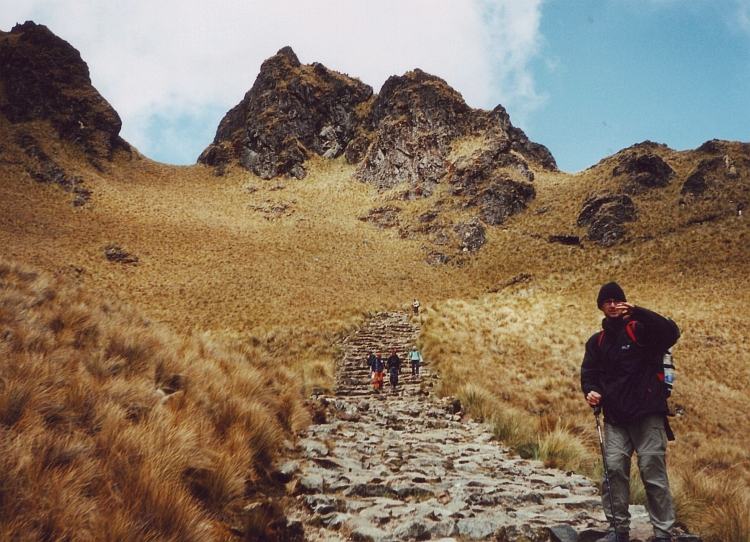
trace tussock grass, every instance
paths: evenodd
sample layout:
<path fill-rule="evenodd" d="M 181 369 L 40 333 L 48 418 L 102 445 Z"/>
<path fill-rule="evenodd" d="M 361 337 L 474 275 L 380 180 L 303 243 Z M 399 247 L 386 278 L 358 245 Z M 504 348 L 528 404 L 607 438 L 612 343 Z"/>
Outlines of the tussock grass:
<path fill-rule="evenodd" d="M 585 340 L 600 326 L 594 300 L 600 284 L 617 279 L 632 301 L 674 318 L 684 333 L 674 353 L 679 373 L 672 402 L 677 442 L 670 445 L 668 460 L 673 480 L 698 468 L 711 475 L 730 468 L 746 492 L 750 477 L 742 451 L 750 448 L 750 414 L 747 410 L 750 368 L 746 345 L 750 342 L 748 218 L 736 216 L 737 203 L 748 201 L 747 150 L 737 143 L 725 147 L 739 167 L 740 177 L 717 181 L 705 197 L 682 202 L 681 185 L 706 153 L 656 150 L 677 172 L 670 185 L 634 197 L 639 220 L 628 224 L 628 238 L 616 247 L 602 249 L 585 239 L 586 231 L 575 223 L 584 201 L 594 193 L 623 190 L 611 173 L 619 158 L 613 156 L 576 175 L 534 170 L 536 198 L 525 212 L 487 230 L 487 244 L 474 256 L 456 252 L 456 244 L 438 245 L 418 218 L 437 209 L 444 231 L 480 212 L 438 186 L 432 198 L 402 201 L 403 186 L 382 194 L 352 179 L 354 168 L 343 160 L 310 159 L 307 178 L 262 180 L 236 167 L 220 178 L 204 166 L 176 167 L 120 156 L 103 170 L 94 170 L 76 147 L 51 137 L 46 123 L 3 124 L 0 133 L 6 176 L 0 186 L 0 246 L 6 259 L 23 263 L 0 301 L 0 322 L 16 331 L 2 335 L 0 357 L 4 362 L 0 422 L 10 431 L 27 431 L 41 423 L 57 431 L 123 424 L 147 427 L 158 417 L 190 431 L 174 441 L 193 443 L 187 490 L 223 504 L 232 500 L 238 479 L 224 474 L 231 464 L 199 451 L 218 446 L 241 452 L 246 431 L 271 440 L 248 417 L 293 428 L 303 416 L 295 406 L 299 393 L 331 389 L 337 339 L 360 326 L 368 314 L 381 310 L 408 310 L 414 296 L 422 304 L 420 350 L 441 375 L 440 393 L 464 396 L 474 416 L 490 421 L 497 436 L 532 457 L 545 450 L 551 464 L 578 465 L 579 459 L 564 451 L 583 441 L 598 456 L 594 420 L 579 391 L 579 369 Z M 36 138 L 47 155 L 84 180 L 93 195 L 87 207 L 71 208 L 71 193 L 31 180 L 29 157 L 13 143 L 20 130 Z M 382 229 L 359 219 L 386 205 L 398 209 L 396 225 Z M 136 266 L 108 262 L 103 249 L 112 243 L 139 258 Z M 86 286 L 60 301 L 59 276 L 66 276 Z M 454 258 L 448 265 L 428 265 L 424 256 L 435 248 Z M 475 150 L 482 142 L 469 138 L 455 142 L 452 157 Z M 582 246 L 564 246 L 547 240 L 558 235 L 580 236 Z M 265 461 L 272 447 L 240 456 L 242 462 Z M 255 397 L 252 408 L 242 398 L 221 406 L 224 398 L 245 393 Z M 74 371 L 82 386 L 56 378 L 59 372 Z M 124 302 L 148 317 L 154 325 L 119 308 Z M 57 307 L 52 316 L 17 307 Z M 691 503 L 709 503 L 710 485 L 704 484 L 706 499 L 691 496 Z M 118 525 L 129 525 L 131 512 L 118 512 Z M 114 317 L 135 334 L 108 323 Z M 214 511 L 232 504 L 200 505 Z M 24 269 L 44 269 L 50 275 L 39 275 Z M 180 336 L 160 331 L 165 323 Z M 595 472 L 585 459 L 578 468 Z M 92 294 L 111 303 L 92 302 Z M 154 400 L 155 387 L 166 391 Z M 744 540 L 741 533 L 724 539 Z"/>
<path fill-rule="evenodd" d="M 750 517 L 747 512 L 750 508 L 750 499 L 745 485 L 739 482 L 736 475 L 736 468 L 731 468 L 721 472 L 712 473 L 701 470 L 690 472 L 683 472 L 677 481 L 678 490 L 675 501 L 676 512 L 682 518 L 701 532 L 705 540 L 715 542 L 728 540 L 742 542 L 750 541 Z"/>
<path fill-rule="evenodd" d="M 242 507 L 258 488 L 266 483 L 281 446 L 281 440 L 308 422 L 297 377 L 250 346 L 232 348 L 200 336 L 180 337 L 118 305 L 101 302 L 63 278 L 55 278 L 0 261 L 0 480 L 0 538 L 10 540 L 68 539 L 73 540 L 215 540 L 217 525 L 242 523 Z"/>

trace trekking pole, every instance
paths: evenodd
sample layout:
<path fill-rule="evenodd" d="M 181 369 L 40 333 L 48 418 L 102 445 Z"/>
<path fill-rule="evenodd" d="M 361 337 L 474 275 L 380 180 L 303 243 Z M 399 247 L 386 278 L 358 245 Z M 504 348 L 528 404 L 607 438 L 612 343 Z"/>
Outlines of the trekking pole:
<path fill-rule="evenodd" d="M 611 509 L 613 530 L 614 530 L 616 539 L 619 536 L 617 530 L 617 523 L 611 486 L 608 473 L 608 467 L 601 427 L 599 419 L 599 415 L 601 411 L 601 407 L 597 404 L 594 408 L 594 412 L 602 456 L 604 469 L 605 479 L 607 486 Z"/>

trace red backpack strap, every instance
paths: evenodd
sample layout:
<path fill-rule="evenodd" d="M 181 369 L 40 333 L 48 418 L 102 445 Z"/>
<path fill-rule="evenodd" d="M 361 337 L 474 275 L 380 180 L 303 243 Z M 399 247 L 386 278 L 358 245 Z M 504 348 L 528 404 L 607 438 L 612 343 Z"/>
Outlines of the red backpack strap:
<path fill-rule="evenodd" d="M 632 341 L 636 343 L 638 346 L 642 346 L 637 340 L 635 332 L 636 322 L 635 320 L 632 320 L 628 322 L 626 326 L 626 330 L 628 334 Z"/>
<path fill-rule="evenodd" d="M 600 347 L 603 340 L 604 335 L 604 331 L 603 329 L 600 333 L 598 340 L 598 342 L 597 346 Z"/>

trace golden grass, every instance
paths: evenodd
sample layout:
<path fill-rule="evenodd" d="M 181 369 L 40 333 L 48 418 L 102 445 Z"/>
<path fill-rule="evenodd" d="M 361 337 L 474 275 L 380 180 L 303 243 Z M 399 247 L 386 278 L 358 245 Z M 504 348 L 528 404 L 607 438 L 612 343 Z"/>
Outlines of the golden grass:
<path fill-rule="evenodd" d="M 674 351 L 678 372 L 672 407 L 682 413 L 671 421 L 678 440 L 669 446 L 669 466 L 673 479 L 690 479 L 697 468 L 713 474 L 731 470 L 735 490 L 722 499 L 712 498 L 721 491 L 708 483 L 675 484 L 675 499 L 684 503 L 677 517 L 693 529 L 718 540 L 747 540 L 748 530 L 744 517 L 732 511 L 745 509 L 750 486 L 750 465 L 748 431 L 750 419 L 744 406 L 750 398 L 747 386 L 750 366 L 745 345 L 750 337 L 745 312 L 747 292 L 746 257 L 734 240 L 743 237 L 748 227 L 740 219 L 732 219 L 710 230 L 700 227 L 686 233 L 696 246 L 665 240 L 654 241 L 652 251 L 630 246 L 598 253 L 600 259 L 628 263 L 610 268 L 610 274 L 603 274 L 599 265 L 581 266 L 575 276 L 554 274 L 471 300 L 449 300 L 433 306 L 424 314 L 425 322 L 420 340 L 422 352 L 451 383 L 442 385 L 449 392 L 481 386 L 482 405 L 493 405 L 497 410 L 494 415 L 482 407 L 479 417 L 494 418 L 495 434 L 525 456 L 539 458 L 551 465 L 578 469 L 596 476 L 588 461 L 580 459 L 599 455 L 594 419 L 580 392 L 579 369 L 585 340 L 598 329 L 601 316 L 595 305 L 595 296 L 601 283 L 615 278 L 623 285 L 630 300 L 676 319 L 684 334 Z M 663 263 L 665 259 L 685 261 L 685 250 L 699 250 L 704 256 L 701 266 L 688 269 Z M 646 502 L 635 467 L 630 496 L 633 502 Z M 564 435 L 572 444 L 569 453 L 543 452 Z M 720 522 L 706 519 L 727 516 L 727 529 L 718 534 Z M 579 441 L 587 443 L 588 453 L 572 452 Z M 671 250 L 665 253 L 659 246 L 668 242 Z M 549 422 L 556 419 L 564 420 L 564 427 Z M 538 268 L 534 269 L 535 278 L 542 276 Z M 701 511 L 688 514 L 690 507 Z"/>
<path fill-rule="evenodd" d="M 669 447 L 669 465 L 674 480 L 697 469 L 712 475 L 731 469 L 738 484 L 747 492 L 750 415 L 746 408 L 750 383 L 748 288 L 748 218 L 734 216 L 737 202 L 748 201 L 748 173 L 715 189 L 711 196 L 680 206 L 680 186 L 702 155 L 659 149 L 678 174 L 670 186 L 635 197 L 639 220 L 628 224 L 630 241 L 606 250 L 586 242 L 579 248 L 548 242 L 548 235 L 586 235 L 575 223 L 583 203 L 592 193 L 619 188 L 611 175 L 616 156 L 575 175 L 534 170 L 537 196 L 527 211 L 487 230 L 487 244 L 474 256 L 461 255 L 461 263 L 433 267 L 424 262 L 430 234 L 419 232 L 418 216 L 439 207 L 446 229 L 472 215 L 439 186 L 432 198 L 401 202 L 399 186 L 384 195 L 352 179 L 354 168 L 341 160 L 310 159 L 305 180 L 261 180 L 238 168 L 216 178 L 210 168 L 165 166 L 140 157 L 130 162 L 121 156 L 105 171 L 94 170 L 75 147 L 48 137 L 50 127 L 41 122 L 12 127 L 0 119 L 4 179 L 0 184 L 0 245 L 4 258 L 78 281 L 90 294 L 113 302 L 92 307 L 92 298 L 78 290 L 49 317 L 13 309 L 20 303 L 56 304 L 57 278 L 34 278 L 33 295 L 14 290 L 0 306 L 0 318 L 26 330 L 0 340 L 0 358 L 18 365 L 6 377 L 0 404 L 0 423 L 20 428 L 31 416 L 73 429 L 85 423 L 150 425 L 155 413 L 179 428 L 189 419 L 203 419 L 199 428 L 169 438 L 195 446 L 189 491 L 212 496 L 213 510 L 232 502 L 239 486 L 231 464 L 205 452 L 207 442 L 242 450 L 240 433 L 259 431 L 262 411 L 284 427 L 295 427 L 298 395 L 332 390 L 336 341 L 377 310 L 408 309 L 414 296 L 422 302 L 420 349 L 442 376 L 440 393 L 459 396 L 474 416 L 489 421 L 497 435 L 512 446 L 554 464 L 596 471 L 577 446 L 582 441 L 598 455 L 594 420 L 579 391 L 579 369 L 585 340 L 600 327 L 594 300 L 600 285 L 612 279 L 622 284 L 630 300 L 674 318 L 684 333 L 674 352 L 678 371 L 672 404 L 681 414 L 672 420 L 678 440 Z M 73 209 L 69 192 L 32 181 L 25 168 L 29 158 L 13 144 L 14 131 L 31 133 L 63 168 L 80 176 L 93 193 L 90 205 Z M 379 229 L 358 219 L 384 204 L 400 209 L 396 227 Z M 36 367 L 52 363 L 78 374 L 81 384 L 54 387 L 53 371 Z M 103 253 L 111 243 L 138 257 L 137 266 L 108 262 Z M 189 375 L 179 391 L 154 400 L 151 392 L 181 374 Z M 242 462 L 265 462 L 274 448 L 262 446 L 240 457 Z M 472 152 L 482 142 L 469 138 L 455 143 L 453 155 Z M 113 313 L 127 320 L 126 330 L 101 323 Z M 150 324 L 118 308 L 123 301 L 157 324 Z M 105 399 L 112 412 L 100 420 L 98 405 Z M 740 164 L 744 150 L 732 143 L 728 148 Z M 276 386 L 279 399 L 262 393 L 264 385 Z M 708 530 L 707 524 L 687 518 L 690 526 Z M 177 335 L 155 330 L 166 323 Z M 441 248 L 455 258 L 455 245 Z M 712 500 L 690 497 L 690 502 L 708 503 Z M 233 347 L 216 346 L 227 338 Z M 259 441 L 273 442 L 260 432 Z"/>
<path fill-rule="evenodd" d="M 73 540 L 214 540 L 212 521 L 232 525 L 242 517 L 242 507 L 255 492 L 254 487 L 269 483 L 268 475 L 281 447 L 281 440 L 308 423 L 302 403 L 302 389 L 295 377 L 248 346 L 239 352 L 202 337 L 180 337 L 126 309 L 96 299 L 63 278 L 53 278 L 0 261 L 0 500 L 0 538 L 10 540 L 68 539 Z"/>

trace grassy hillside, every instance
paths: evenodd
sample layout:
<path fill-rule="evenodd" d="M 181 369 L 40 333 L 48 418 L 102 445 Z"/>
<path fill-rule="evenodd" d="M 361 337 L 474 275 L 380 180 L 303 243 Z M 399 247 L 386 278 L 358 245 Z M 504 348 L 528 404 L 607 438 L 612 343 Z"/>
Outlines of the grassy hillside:
<path fill-rule="evenodd" d="M 68 311 L 74 327 L 79 310 L 85 322 L 111 317 L 101 308 L 59 308 L 42 317 L 33 316 L 31 305 L 14 316 L 21 326 L 30 317 L 44 320 L 35 329 L 50 329 L 41 355 L 26 346 L 2 357 L 27 369 L 31 363 L 67 363 L 82 380 L 77 389 L 89 389 L 106 404 L 115 403 L 110 387 L 125 395 L 155 388 L 159 364 L 140 361 L 133 378 L 67 361 L 77 347 L 94 361 L 106 357 L 108 338 L 144 334 L 147 344 L 167 343 L 169 373 L 190 373 L 190 389 L 232 397 L 237 386 L 250 386 L 262 406 L 246 406 L 252 412 L 283 408 L 253 382 L 258 378 L 287 390 L 331 389 L 337 338 L 362 322 L 368 311 L 406 309 L 415 296 L 424 306 L 422 348 L 443 374 L 443 393 L 460 395 L 476 414 L 494 422 L 499 435 L 554 464 L 590 468 L 596 454 L 593 418 L 579 391 L 578 374 L 585 339 L 598 329 L 601 316 L 594 303 L 599 286 L 612 279 L 621 283 L 631 301 L 672 317 L 684 331 L 675 353 L 678 373 L 673 405 L 679 413 L 673 423 L 678 438 L 669 451 L 682 521 L 720 540 L 741 540 L 748 532 L 747 519 L 738 514 L 737 535 L 721 531 L 717 521 L 732 506 L 745 507 L 750 480 L 748 395 L 750 359 L 745 348 L 748 337 L 748 218 L 737 215 L 737 203 L 749 199 L 746 148 L 732 143 L 726 149 L 743 167 L 737 179 L 712 188 L 706 196 L 685 202 L 680 186 L 704 154 L 656 149 L 677 173 L 669 186 L 634 196 L 639 218 L 627 224 L 628 237 L 615 247 L 603 248 L 591 242 L 570 246 L 550 241 L 550 236 L 586 236 L 575 221 L 589 195 L 621 188 L 611 174 L 616 156 L 576 175 L 535 171 L 536 198 L 525 212 L 487 230 L 487 244 L 475 254 L 460 253 L 450 244 L 444 249 L 456 257 L 445 266 L 425 262 L 431 237 L 417 227 L 422 214 L 440 208 L 440 220 L 449 225 L 471 213 L 439 186 L 431 198 L 412 201 L 398 199 L 398 189 L 385 194 L 352 179 L 354 168 L 342 160 L 310 159 L 307 178 L 263 180 L 237 168 L 218 178 L 206 166 L 174 167 L 120 153 L 113 163 L 97 170 L 71 145 L 47 138 L 49 126 L 29 123 L 23 127 L 64 170 L 76 174 L 91 193 L 86 205 L 72 206 L 76 193 L 59 185 L 39 183 L 29 175 L 29 157 L 14 144 L 19 135 L 7 125 L 0 126 L 2 157 L 0 192 L 0 245 L 3 259 L 53 274 L 53 292 L 75 282 L 88 296 L 130 306 L 156 324 L 152 328 L 141 322 L 132 331 L 97 331 L 98 343 L 75 346 L 77 331 L 54 332 L 56 311 Z M 146 401 L 161 424 L 192 411 L 207 419 L 192 439 L 213 439 L 210 408 L 220 399 L 208 397 L 177 409 Z M 33 439 L 47 434 L 37 409 L 9 426 Z M 207 375 L 226 374 L 226 363 L 239 363 L 248 371 L 262 371 L 215 388 Z M 399 210 L 395 226 L 379 228 L 361 218 L 386 205 Z M 44 299 L 45 286 L 24 286 L 23 272 L 6 263 L 3 277 L 12 277 L 13 288 Z M 206 346 L 208 336 L 230 343 L 241 354 L 221 354 Z M 84 449 L 96 449 L 97 434 L 80 438 Z M 176 335 L 152 337 L 164 325 Z M 238 473 L 256 463 L 246 456 Z M 722 484 L 731 477 L 739 494 Z M 125 407 L 118 406 L 118 420 L 127 419 Z M 281 420 L 287 431 L 298 422 Z"/>
<path fill-rule="evenodd" d="M 116 304 L 104 302 L 62 278 L 56 278 L 0 261 L 0 503 L 0 540 L 213 540 L 236 536 L 251 535 L 242 507 L 272 486 L 270 475 L 284 439 L 308 422 L 297 378 L 252 347 L 226 347 L 199 336 L 178 335 Z"/>

